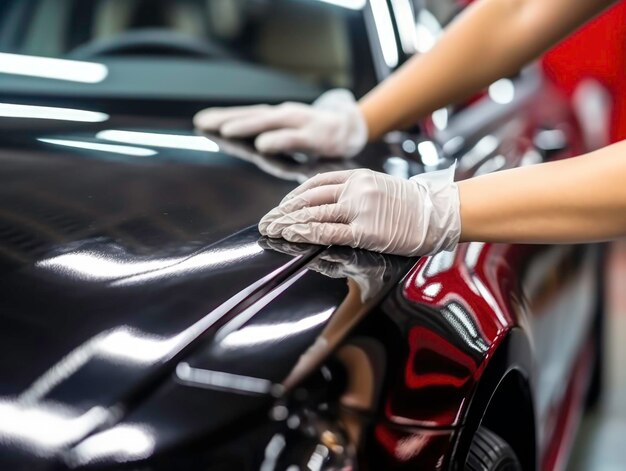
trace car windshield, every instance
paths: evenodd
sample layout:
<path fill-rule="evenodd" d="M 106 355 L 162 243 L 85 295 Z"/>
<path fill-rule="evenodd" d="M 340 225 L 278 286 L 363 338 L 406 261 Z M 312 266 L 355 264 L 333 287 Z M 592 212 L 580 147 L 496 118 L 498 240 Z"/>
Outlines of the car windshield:
<path fill-rule="evenodd" d="M 201 63 L 233 63 L 279 73 L 320 89 L 335 87 L 358 88 L 355 63 L 364 66 L 355 56 L 367 50 L 367 40 L 363 28 L 363 12 L 358 8 L 346 8 L 322 0 L 1 0 L 0 5 L 0 52 L 31 56 L 59 58 L 106 63 L 110 60 L 132 57 L 135 66 L 143 60 L 178 61 Z"/>

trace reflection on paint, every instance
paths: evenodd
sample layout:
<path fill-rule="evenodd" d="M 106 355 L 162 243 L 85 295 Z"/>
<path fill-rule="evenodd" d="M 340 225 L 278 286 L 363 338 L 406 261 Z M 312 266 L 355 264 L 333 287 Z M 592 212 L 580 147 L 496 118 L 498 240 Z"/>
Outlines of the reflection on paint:
<path fill-rule="evenodd" d="M 509 79 L 505 78 L 497 81 L 490 85 L 488 89 L 488 93 L 490 98 L 495 102 L 499 104 L 507 104 L 513 101 L 515 94 L 515 88 L 513 82 Z"/>
<path fill-rule="evenodd" d="M 265 449 L 264 458 L 259 469 L 261 471 L 275 471 L 277 468 L 278 460 L 285 447 L 286 443 L 285 437 L 281 434 L 274 434 L 268 443 Z"/>
<path fill-rule="evenodd" d="M 345 8 L 355 10 L 360 10 L 364 8 L 366 4 L 366 0 L 316 0 L 325 3 L 326 3 Z"/>
<path fill-rule="evenodd" d="M 82 465 L 91 462 L 114 458 L 117 462 L 141 459 L 147 457 L 154 451 L 155 441 L 152 431 L 146 427 L 136 424 L 123 424 L 118 425 L 89 437 L 75 447 L 70 454 L 70 462 L 75 466 Z"/>
<path fill-rule="evenodd" d="M 420 155 L 422 161 L 424 165 L 429 166 L 435 166 L 439 163 L 440 157 L 439 153 L 434 143 L 430 141 L 422 141 L 417 145 L 417 149 Z"/>
<path fill-rule="evenodd" d="M 422 9 L 419 14 L 415 28 L 416 43 L 415 46 L 416 50 L 420 53 L 426 53 L 432 49 L 443 32 L 443 28 L 435 16 L 431 12 L 426 9 Z"/>
<path fill-rule="evenodd" d="M 463 157 L 459 162 L 459 167 L 464 170 L 473 168 L 498 149 L 500 142 L 498 138 L 493 135 L 489 134 L 480 139 Z"/>
<path fill-rule="evenodd" d="M 104 64 L 63 59 L 33 56 L 17 54 L 4 53 L 0 53 L 0 73 L 53 79 L 66 81 L 88 83 L 98 83 L 103 81 L 108 75 L 108 69 Z"/>
<path fill-rule="evenodd" d="M 481 353 L 488 351 L 488 346 L 475 325 L 473 316 L 461 305 L 456 302 L 449 302 L 441 311 L 442 316 L 447 320 L 449 324 L 459 335 L 467 346 Z"/>
<path fill-rule="evenodd" d="M 123 146 L 119 145 L 103 144 L 91 142 L 71 140 L 55 139 L 39 138 L 38 141 L 51 144 L 68 147 L 105 152 L 123 154 L 132 156 L 143 157 L 155 155 L 157 152 L 153 150 L 137 147 Z"/>
<path fill-rule="evenodd" d="M 262 325 L 258 324 L 245 327 L 229 334 L 222 340 L 222 345 L 228 348 L 239 348 L 261 343 L 278 342 L 285 338 L 308 330 L 325 323 L 330 317 L 334 311 L 334 307 L 318 314 L 293 322 L 286 322 L 278 324 Z"/>
<path fill-rule="evenodd" d="M 446 128 L 448 123 L 448 118 L 449 116 L 447 108 L 442 108 L 432 113 L 431 118 L 432 116 L 432 121 L 435 126 L 438 130 L 442 130 Z"/>
<path fill-rule="evenodd" d="M 311 471 L 321 471 L 323 465 L 330 453 L 328 448 L 322 444 L 318 444 L 312 454 L 308 461 L 307 465 L 307 469 Z"/>
<path fill-rule="evenodd" d="M 57 120 L 62 121 L 89 122 L 91 123 L 107 121 L 110 116 L 104 113 L 74 109 L 53 107 L 25 105 L 17 104 L 0 103 L 0 117 L 35 119 Z"/>
<path fill-rule="evenodd" d="M 209 389 L 218 389 L 257 394 L 268 394 L 273 391 L 274 385 L 270 381 L 266 379 L 247 376 L 224 372 L 192 367 L 187 362 L 182 362 L 176 366 L 176 375 L 177 379 L 187 385 Z"/>
<path fill-rule="evenodd" d="M 416 51 L 417 40 L 416 29 L 414 22 L 415 15 L 412 3 L 410 0 L 392 0 L 392 6 L 398 29 L 399 36 L 402 48 L 405 53 L 409 55 L 415 53 Z"/>
<path fill-rule="evenodd" d="M 211 250 L 186 256 L 165 258 L 141 258 L 125 252 L 109 252 L 90 249 L 82 251 L 76 250 L 70 253 L 54 256 L 37 262 L 36 266 L 41 269 L 52 271 L 56 274 L 85 281 L 110 281 L 128 277 L 142 276 L 141 281 L 167 276 L 180 275 L 190 272 L 212 268 L 235 261 L 239 261 L 260 253 L 264 250 L 257 244 L 248 244 L 243 246 L 219 250 Z"/>
<path fill-rule="evenodd" d="M 111 130 L 104 130 L 96 134 L 97 139 L 128 144 L 167 148 L 201 151 L 204 152 L 219 152 L 219 146 L 213 141 L 203 136 L 170 134 L 133 131 Z"/>
<path fill-rule="evenodd" d="M 386 0 L 371 0 L 370 2 L 374 18 L 375 25 L 377 33 L 382 50 L 383 58 L 386 64 L 390 68 L 395 68 L 398 64 L 399 58 L 393 25 L 389 9 Z"/>
<path fill-rule="evenodd" d="M 42 450 L 53 450 L 78 440 L 104 422 L 107 414 L 103 408 L 96 407 L 78 416 L 73 409 L 53 404 L 32 403 L 21 398 L 17 400 L 0 400 L 0 441 L 16 441 L 22 443 L 27 447 Z"/>

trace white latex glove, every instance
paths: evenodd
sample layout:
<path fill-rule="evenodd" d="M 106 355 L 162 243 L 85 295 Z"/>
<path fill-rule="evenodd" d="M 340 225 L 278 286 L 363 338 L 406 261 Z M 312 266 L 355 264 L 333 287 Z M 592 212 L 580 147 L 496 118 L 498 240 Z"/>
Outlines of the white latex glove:
<path fill-rule="evenodd" d="M 281 237 L 292 242 L 304 242 L 325 245 L 345 245 L 376 251 L 411 256 L 429 254 L 444 250 L 451 250 L 457 245 L 460 235 L 460 205 L 457 185 L 453 182 L 454 170 L 453 166 L 448 169 L 421 175 L 408 180 L 364 169 L 333 172 L 318 175 L 310 179 L 286 196 L 279 206 L 263 217 L 259 224 L 261 234 L 276 238 Z"/>
<path fill-rule="evenodd" d="M 368 135 L 366 124 L 352 93 L 344 89 L 334 89 L 323 94 L 311 105 L 289 102 L 274 106 L 264 105 L 224 108 L 208 108 L 197 113 L 194 118 L 194 125 L 201 130 L 211 132 L 219 132 L 222 136 L 230 138 L 240 138 L 256 136 L 255 146 L 260 153 L 280 153 L 301 152 L 324 157 L 349 158 L 360 152 L 366 144 Z"/>

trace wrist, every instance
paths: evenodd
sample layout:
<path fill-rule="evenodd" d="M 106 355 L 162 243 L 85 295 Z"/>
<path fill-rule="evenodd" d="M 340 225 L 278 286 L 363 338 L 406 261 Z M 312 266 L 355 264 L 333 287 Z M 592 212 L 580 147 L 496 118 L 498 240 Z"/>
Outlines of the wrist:
<path fill-rule="evenodd" d="M 422 221 L 417 229 L 425 233 L 425 238 L 419 250 L 423 254 L 432 254 L 442 251 L 450 251 L 455 249 L 459 242 L 461 233 L 460 195 L 458 186 L 454 179 L 456 163 L 447 169 L 418 175 L 411 179 L 419 188 L 421 194 L 420 203 L 418 210 L 422 212 Z"/>

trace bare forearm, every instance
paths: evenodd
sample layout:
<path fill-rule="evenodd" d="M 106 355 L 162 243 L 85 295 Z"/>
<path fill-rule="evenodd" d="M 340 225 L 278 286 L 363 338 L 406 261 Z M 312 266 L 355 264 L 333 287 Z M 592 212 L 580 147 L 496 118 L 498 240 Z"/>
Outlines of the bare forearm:
<path fill-rule="evenodd" d="M 440 107 L 456 102 L 500 78 L 514 73 L 610 4 L 613 0 L 480 0 L 473 5 L 456 21 L 449 27 L 437 45 L 429 52 L 411 59 L 393 75 L 362 99 L 360 105 L 368 126 L 370 140 L 375 140 L 388 131 L 406 126 Z"/>
<path fill-rule="evenodd" d="M 529 243 L 589 242 L 626 236 L 626 141 L 577 158 L 499 172 L 459 182 L 461 209 L 462 241 L 512 242 Z"/>

